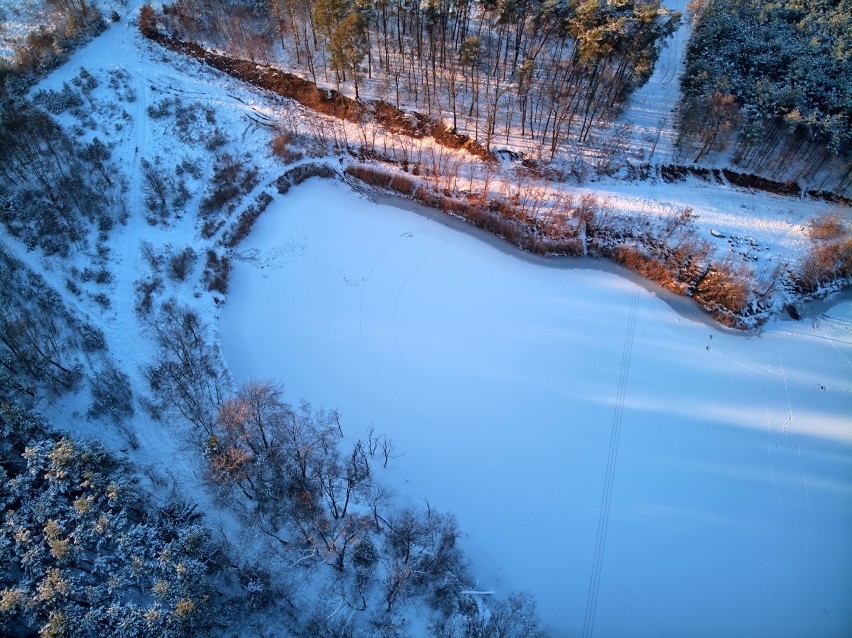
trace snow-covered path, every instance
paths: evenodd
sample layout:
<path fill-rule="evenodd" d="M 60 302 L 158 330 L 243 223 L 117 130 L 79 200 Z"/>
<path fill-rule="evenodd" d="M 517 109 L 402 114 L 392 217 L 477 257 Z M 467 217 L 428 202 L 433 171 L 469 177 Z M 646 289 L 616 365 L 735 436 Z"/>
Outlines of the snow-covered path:
<path fill-rule="evenodd" d="M 385 476 L 405 500 L 424 500 L 458 514 L 480 588 L 532 590 L 556 636 L 579 634 L 583 627 L 614 414 L 622 401 L 623 415 L 594 626 L 594 636 L 666 636 L 847 635 L 852 627 L 852 428 L 852 301 L 803 322 L 775 322 L 759 338 L 729 334 L 686 319 L 646 290 L 639 290 L 630 369 L 618 393 L 633 282 L 603 271 L 541 266 L 420 216 L 362 200 L 341 184 L 312 180 L 271 205 L 241 249 L 220 327 L 226 357 L 237 382 L 255 376 L 275 376 L 287 384 L 289 398 L 340 408 L 348 435 L 361 436 L 370 424 L 393 439 L 398 456 Z"/>
<path fill-rule="evenodd" d="M 82 66 L 100 78 L 104 92 L 105 75 L 110 69 L 127 72 L 135 100 L 126 104 L 127 114 L 126 125 L 112 134 L 104 130 L 93 133 L 105 137 L 112 150 L 112 157 L 128 181 L 124 202 L 127 214 L 126 223 L 114 227 L 109 243 L 113 279 L 107 291 L 110 303 L 106 310 L 86 298 L 79 300 L 68 292 L 61 276 L 69 265 L 46 259 L 38 260 L 35 252 L 25 254 L 16 243 L 22 259 L 36 267 L 62 296 L 67 304 L 96 325 L 104 332 L 111 356 L 122 370 L 128 374 L 135 399 L 136 413 L 130 422 L 119 428 L 108 422 L 79 418 L 86 410 L 88 397 L 82 392 L 50 407 L 56 422 L 70 424 L 75 435 L 99 440 L 113 450 L 123 452 L 155 484 L 163 481 L 168 487 L 163 496 L 172 488 L 210 515 L 209 524 L 227 531 L 228 537 L 235 538 L 239 526 L 233 513 L 216 505 L 203 480 L 204 462 L 191 441 L 191 433 L 185 425 L 155 420 L 142 406 L 142 399 L 151 392 L 142 369 L 153 361 L 156 348 L 135 310 L 136 300 L 135 281 L 149 271 L 142 254 L 141 242 L 148 241 L 158 250 L 173 242 L 178 246 L 196 244 L 195 216 L 187 215 L 173 219 L 170 226 L 152 226 L 146 220 L 145 191 L 141 159 L 172 151 L 174 131 L 154 130 L 147 109 L 174 83 L 179 91 L 200 89 L 195 95 L 217 104 L 234 103 L 223 88 L 194 82 L 189 77 L 177 77 L 170 67 L 153 61 L 135 24 L 131 21 L 144 0 L 131 0 L 120 22 L 111 25 L 102 35 L 73 53 L 67 62 L 41 81 L 33 90 L 59 90 L 76 75 Z M 180 287 L 172 282 L 173 291 L 187 301 L 197 298 L 190 282 L 183 282 Z M 77 254 L 76 259 L 81 269 L 88 264 L 85 254 Z M 116 98 L 108 92 L 104 101 Z"/>
<path fill-rule="evenodd" d="M 685 51 L 692 28 L 686 15 L 688 0 L 663 0 L 662 4 L 665 8 L 679 12 L 683 15 L 680 27 L 666 43 L 655 66 L 654 71 L 649 81 L 632 95 L 619 121 L 630 125 L 632 153 L 638 158 L 655 163 L 675 162 L 675 144 L 677 140 L 677 132 L 675 126 L 675 108 L 680 98 L 679 82 L 684 66 Z"/>

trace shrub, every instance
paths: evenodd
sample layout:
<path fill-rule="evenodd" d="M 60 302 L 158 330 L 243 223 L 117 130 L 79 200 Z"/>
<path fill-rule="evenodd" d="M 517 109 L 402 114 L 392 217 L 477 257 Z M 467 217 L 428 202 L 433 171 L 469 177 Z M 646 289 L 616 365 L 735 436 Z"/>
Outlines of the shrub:
<path fill-rule="evenodd" d="M 132 402 L 133 396 L 128 376 L 111 362 L 107 362 L 94 376 L 91 381 L 91 388 L 92 402 L 88 411 L 89 416 L 95 418 L 102 416 L 109 416 L 116 422 L 121 422 L 132 415 L 134 411 Z"/>
<path fill-rule="evenodd" d="M 678 283 L 671 272 L 664 263 L 643 253 L 635 247 L 624 245 L 620 245 L 614 250 L 613 255 L 615 261 L 636 272 L 645 278 L 650 280 L 667 289 L 682 294 L 685 288 L 684 284 Z"/>
<path fill-rule="evenodd" d="M 140 32 L 147 38 L 154 38 L 158 33 L 156 13 L 152 5 L 149 3 L 141 6 L 139 13 L 138 24 Z"/>
<path fill-rule="evenodd" d="M 135 282 L 136 299 L 135 308 L 136 313 L 141 316 L 145 316 L 149 314 L 152 309 L 155 295 L 163 290 L 163 281 L 161 277 L 155 275 L 144 279 L 140 279 Z"/>
<path fill-rule="evenodd" d="M 700 305 L 715 315 L 720 311 L 727 315 L 731 313 L 739 316 L 748 304 L 750 294 L 749 285 L 753 278 L 753 274 L 746 266 L 727 262 L 710 267 L 697 284 L 693 296 Z"/>
<path fill-rule="evenodd" d="M 84 323 L 81 327 L 81 340 L 84 351 L 89 352 L 94 352 L 106 349 L 106 342 L 103 332 L 96 326 L 90 323 Z"/>
<path fill-rule="evenodd" d="M 820 215 L 811 221 L 808 225 L 808 235 L 812 241 L 835 240 L 848 234 L 847 224 L 842 215 L 838 212 L 828 212 Z"/>
<path fill-rule="evenodd" d="M 181 251 L 170 256 L 168 263 L 168 275 L 175 281 L 185 281 L 188 275 L 191 270 L 197 256 L 195 251 L 188 246 Z"/>
<path fill-rule="evenodd" d="M 252 190 L 258 183 L 258 170 L 254 167 L 246 168 L 241 161 L 235 159 L 229 154 L 225 153 L 219 159 L 214 169 L 211 186 L 211 192 L 202 200 L 199 211 L 205 217 L 221 210 L 240 196 L 245 194 Z"/>
<path fill-rule="evenodd" d="M 272 196 L 265 191 L 257 197 L 256 202 L 243 211 L 231 229 L 222 240 L 222 244 L 228 248 L 232 248 L 236 246 L 250 233 L 251 229 L 256 221 L 272 201 Z"/>
<path fill-rule="evenodd" d="M 226 294 L 228 289 L 230 272 L 231 268 L 230 261 L 226 256 L 220 256 L 213 250 L 208 250 L 206 260 L 204 279 L 209 291 L 214 291 L 222 294 Z"/>
<path fill-rule="evenodd" d="M 808 293 L 813 292 L 820 286 L 837 279 L 852 277 L 852 238 L 847 237 L 833 241 L 815 243 L 804 258 L 799 271 L 795 276 L 795 281 L 800 291 Z"/>
<path fill-rule="evenodd" d="M 300 151 L 293 150 L 292 146 L 295 142 L 294 136 L 287 132 L 280 132 L 271 140 L 271 148 L 273 155 L 279 158 L 286 163 L 292 163 L 302 159 L 303 155 Z"/>

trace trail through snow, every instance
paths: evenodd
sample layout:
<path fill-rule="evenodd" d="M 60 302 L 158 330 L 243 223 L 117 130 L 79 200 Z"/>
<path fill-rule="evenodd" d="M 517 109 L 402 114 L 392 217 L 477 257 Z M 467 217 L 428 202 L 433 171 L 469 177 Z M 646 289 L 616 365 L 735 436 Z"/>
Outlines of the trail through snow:
<path fill-rule="evenodd" d="M 676 144 L 677 138 L 675 108 L 680 98 L 680 77 L 684 69 L 685 53 L 691 30 L 686 11 L 688 0 L 663 0 L 662 4 L 665 8 L 682 12 L 681 25 L 675 33 L 664 45 L 651 77 L 645 85 L 641 87 L 631 96 L 619 121 L 627 124 L 631 132 L 630 146 L 635 158 L 656 163 L 668 163 L 676 161 Z"/>

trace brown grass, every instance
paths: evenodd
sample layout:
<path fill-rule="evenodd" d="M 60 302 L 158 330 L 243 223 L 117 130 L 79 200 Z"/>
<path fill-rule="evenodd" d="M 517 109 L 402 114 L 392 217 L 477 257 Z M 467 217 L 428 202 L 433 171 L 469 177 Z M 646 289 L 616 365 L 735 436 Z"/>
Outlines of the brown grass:
<path fill-rule="evenodd" d="M 295 141 L 293 135 L 287 132 L 282 132 L 274 136 L 271 142 L 271 147 L 272 153 L 286 164 L 293 163 L 303 158 L 303 153 L 292 148 Z"/>
<path fill-rule="evenodd" d="M 812 241 L 821 241 L 838 239 L 849 234 L 848 223 L 840 212 L 832 211 L 820 215 L 809 223 L 807 232 Z"/>
<path fill-rule="evenodd" d="M 677 281 L 673 272 L 661 261 L 645 254 L 633 246 L 621 245 L 614 250 L 612 256 L 616 262 L 636 272 L 642 276 L 666 289 L 681 295 L 685 293 L 686 285 Z"/>
<path fill-rule="evenodd" d="M 725 262 L 710 267 L 697 285 L 693 296 L 700 305 L 713 313 L 718 312 L 723 316 L 730 314 L 740 316 L 745 309 L 750 299 L 750 284 L 753 279 L 753 272 L 743 265 L 730 262 Z"/>
<path fill-rule="evenodd" d="M 835 280 L 852 278 L 852 238 L 845 237 L 837 240 L 815 243 L 803 260 L 800 270 L 795 276 L 795 282 L 800 291 L 806 293 L 814 292 L 819 286 Z"/>

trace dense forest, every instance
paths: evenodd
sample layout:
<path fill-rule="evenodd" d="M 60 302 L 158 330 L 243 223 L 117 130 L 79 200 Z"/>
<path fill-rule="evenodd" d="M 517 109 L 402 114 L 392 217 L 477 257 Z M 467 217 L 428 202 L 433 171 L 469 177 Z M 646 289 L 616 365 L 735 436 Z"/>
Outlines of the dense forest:
<path fill-rule="evenodd" d="M 67 636 L 182 636 L 207 635 L 214 626 L 225 626 L 237 599 L 238 570 L 230 566 L 226 544 L 213 538 L 212 530 L 201 522 L 202 515 L 177 497 L 159 505 L 139 487 L 139 479 L 128 465 L 97 444 L 77 442 L 51 427 L 44 419 L 19 405 L 0 381 L 0 497 L 4 512 L 0 530 L 0 630 L 5 636 L 57 638 Z"/>
<path fill-rule="evenodd" d="M 690 6 L 695 15 L 694 31 L 687 52 L 687 65 L 682 81 L 681 142 L 692 151 L 692 159 L 698 161 L 710 151 L 734 148 L 733 161 L 753 171 L 782 175 L 788 166 L 798 167 L 792 179 L 806 179 L 831 162 L 846 167 L 842 183 L 850 179 L 852 146 L 852 3 L 848 0 L 813 0 L 794 2 L 787 0 L 694 0 Z"/>

